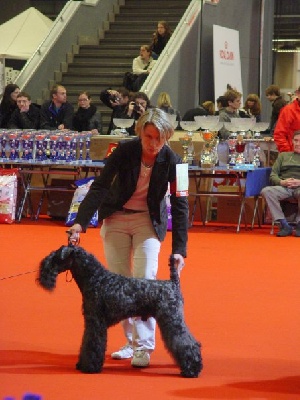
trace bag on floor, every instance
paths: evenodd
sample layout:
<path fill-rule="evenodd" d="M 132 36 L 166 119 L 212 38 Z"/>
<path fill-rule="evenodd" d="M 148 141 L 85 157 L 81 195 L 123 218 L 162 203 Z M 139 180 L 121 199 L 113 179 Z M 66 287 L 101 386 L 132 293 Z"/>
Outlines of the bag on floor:
<path fill-rule="evenodd" d="M 16 208 L 17 194 L 17 179 L 18 169 L 1 169 L 0 172 L 0 223 L 7 223 L 9 224 L 15 221 Z"/>
<path fill-rule="evenodd" d="M 77 187 L 77 188 L 74 193 L 70 208 L 67 217 L 65 225 L 69 227 L 73 225 L 78 212 L 78 209 L 81 203 L 85 197 L 91 185 L 94 180 L 94 176 L 90 178 L 83 179 L 81 180 L 77 180 L 75 183 Z M 90 222 L 90 226 L 95 227 L 99 226 L 98 225 L 98 211 L 96 211 Z"/>
<path fill-rule="evenodd" d="M 121 85 L 127 89 L 127 90 L 132 91 L 134 90 L 134 85 L 136 80 L 138 76 L 139 75 L 136 75 L 131 72 L 127 72 L 124 74 L 123 81 L 123 85 Z"/>

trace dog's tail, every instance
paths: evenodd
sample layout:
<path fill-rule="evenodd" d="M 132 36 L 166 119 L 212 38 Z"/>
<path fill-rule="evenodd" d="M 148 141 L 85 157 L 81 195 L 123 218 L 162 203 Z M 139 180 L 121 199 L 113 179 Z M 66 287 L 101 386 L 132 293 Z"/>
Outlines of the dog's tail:
<path fill-rule="evenodd" d="M 169 259 L 170 273 L 170 280 L 175 283 L 179 285 L 180 281 L 178 271 L 176 266 L 175 259 L 173 255 L 171 255 Z"/>

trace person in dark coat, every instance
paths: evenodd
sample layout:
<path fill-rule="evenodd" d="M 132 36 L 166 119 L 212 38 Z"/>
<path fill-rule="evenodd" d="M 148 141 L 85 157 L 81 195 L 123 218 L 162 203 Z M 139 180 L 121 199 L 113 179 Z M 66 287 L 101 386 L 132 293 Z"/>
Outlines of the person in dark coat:
<path fill-rule="evenodd" d="M 87 131 L 91 131 L 92 134 L 100 134 L 102 130 L 102 118 L 100 112 L 98 112 L 96 107 L 91 102 L 91 97 L 88 92 L 84 91 L 79 94 L 78 101 L 78 110 L 75 112 L 73 120 L 73 129 L 78 132 Z"/>
<path fill-rule="evenodd" d="M 152 41 L 150 47 L 152 51 L 152 55 L 153 59 L 157 59 L 158 57 L 162 52 L 170 38 L 172 33 L 170 28 L 167 22 L 165 21 L 159 21 L 157 25 L 157 29 L 156 30 L 153 34 Z"/>
<path fill-rule="evenodd" d="M 107 133 L 109 135 L 114 128 L 113 119 L 116 118 L 121 118 L 124 112 L 127 107 L 129 100 L 130 93 L 124 86 L 116 90 L 108 88 L 100 93 L 100 100 L 108 107 L 112 109 L 112 113 Z"/>
<path fill-rule="evenodd" d="M 136 121 L 143 115 L 148 108 L 152 108 L 152 106 L 148 97 L 145 92 L 139 92 L 135 93 L 132 99 L 128 104 L 125 110 L 124 110 L 123 114 L 120 115 L 120 118 L 130 119 L 134 119 Z M 127 128 L 127 132 L 128 132 L 130 136 L 132 136 L 136 135 L 135 128 L 135 123 L 129 128 Z"/>
<path fill-rule="evenodd" d="M 276 85 L 271 85 L 266 89 L 265 93 L 267 98 L 272 104 L 272 111 L 270 120 L 270 124 L 268 129 L 272 135 L 273 135 L 275 127 L 276 124 L 281 110 L 287 103 L 283 98 L 280 93 L 280 88 Z"/>
<path fill-rule="evenodd" d="M 73 106 L 67 101 L 67 97 L 66 90 L 63 86 L 59 85 L 55 85 L 50 92 L 51 100 L 47 101 L 42 105 L 41 110 L 41 115 L 40 128 L 48 130 L 59 130 L 72 129 L 73 122 L 74 110 Z"/>
<path fill-rule="evenodd" d="M 182 119 L 182 121 L 194 121 L 194 117 L 197 116 L 207 116 L 208 114 L 207 110 L 202 106 L 200 104 L 198 107 L 191 109 L 187 110 L 183 116 Z"/>
<path fill-rule="evenodd" d="M 19 86 L 15 84 L 9 84 L 5 87 L 2 100 L 0 106 L 0 127 L 2 128 L 6 128 L 8 127 L 8 123 L 13 113 L 17 108 L 17 102 L 16 104 L 17 97 L 20 91 Z"/>
<path fill-rule="evenodd" d="M 20 92 L 17 97 L 17 108 L 13 113 L 8 123 L 8 128 L 11 129 L 35 129 L 35 130 L 39 129 L 40 123 L 40 111 L 39 107 L 31 103 L 31 99 L 30 95 L 25 92 Z"/>

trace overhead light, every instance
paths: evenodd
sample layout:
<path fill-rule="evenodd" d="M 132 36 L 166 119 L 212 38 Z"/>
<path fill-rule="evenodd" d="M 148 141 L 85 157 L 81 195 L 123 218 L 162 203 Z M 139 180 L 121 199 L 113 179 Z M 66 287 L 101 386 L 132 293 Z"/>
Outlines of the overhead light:
<path fill-rule="evenodd" d="M 296 39 L 296 38 L 294 39 L 274 39 L 271 41 L 276 42 L 300 42 L 300 39 Z"/>
<path fill-rule="evenodd" d="M 279 48 L 275 48 L 271 49 L 275 52 L 288 53 L 296 53 L 300 52 L 300 48 L 289 49 Z"/>
<path fill-rule="evenodd" d="M 277 39 L 273 40 L 273 51 L 278 52 L 282 52 L 291 53 L 300 52 L 300 46 L 298 42 L 297 44 L 295 43 L 299 41 L 298 40 L 286 39 Z"/>

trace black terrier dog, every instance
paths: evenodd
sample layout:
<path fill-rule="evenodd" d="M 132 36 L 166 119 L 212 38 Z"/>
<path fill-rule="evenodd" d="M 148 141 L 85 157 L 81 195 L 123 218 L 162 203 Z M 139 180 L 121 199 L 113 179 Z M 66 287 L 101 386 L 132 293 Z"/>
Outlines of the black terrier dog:
<path fill-rule="evenodd" d="M 199 343 L 195 340 L 185 323 L 183 313 L 183 300 L 180 289 L 179 276 L 172 256 L 170 260 L 170 281 L 129 278 L 109 272 L 92 254 L 88 253 L 81 247 L 67 246 L 62 246 L 41 261 L 39 273 L 38 282 L 44 289 L 51 290 L 55 288 L 57 275 L 69 269 L 82 294 L 83 300 L 83 312 L 85 323 L 85 328 L 78 361 L 76 368 L 84 373 L 96 373 L 101 371 L 104 362 L 107 340 L 107 328 L 125 319 L 138 316 L 145 320 L 151 316 L 155 318 L 160 329 L 165 346 L 181 369 L 181 375 L 185 377 L 197 377 L 202 369 L 202 361 Z"/>

